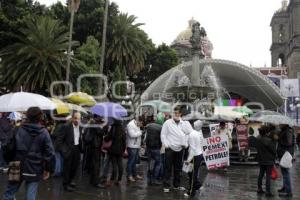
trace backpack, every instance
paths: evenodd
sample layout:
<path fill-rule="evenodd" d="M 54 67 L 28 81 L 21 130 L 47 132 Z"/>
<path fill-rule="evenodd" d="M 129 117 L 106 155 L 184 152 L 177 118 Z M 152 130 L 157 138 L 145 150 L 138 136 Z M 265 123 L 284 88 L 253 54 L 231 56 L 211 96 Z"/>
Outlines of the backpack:
<path fill-rule="evenodd" d="M 6 163 L 8 163 L 14 160 L 16 155 L 16 136 L 18 129 L 17 127 L 12 130 L 12 137 L 11 137 L 2 145 L 3 157 Z"/>

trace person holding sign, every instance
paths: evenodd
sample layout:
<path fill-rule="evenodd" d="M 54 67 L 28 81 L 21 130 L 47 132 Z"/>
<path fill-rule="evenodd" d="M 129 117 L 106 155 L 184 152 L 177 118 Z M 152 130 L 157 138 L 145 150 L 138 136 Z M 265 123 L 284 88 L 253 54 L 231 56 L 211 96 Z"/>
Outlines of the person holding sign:
<path fill-rule="evenodd" d="M 170 182 L 172 170 L 174 176 L 173 183 L 174 189 L 183 191 L 185 188 L 180 186 L 181 178 L 181 174 L 183 163 L 183 149 L 187 147 L 187 139 L 186 135 L 183 131 L 183 127 L 186 122 L 181 119 L 181 109 L 178 105 L 174 110 L 173 114 L 173 118 L 166 121 L 163 125 L 161 133 L 161 140 L 162 144 L 165 148 L 165 154 L 164 177 L 164 192 L 166 193 L 170 192 L 170 187 L 171 185 Z"/>
<path fill-rule="evenodd" d="M 201 163 L 203 160 L 203 153 L 202 148 L 203 138 L 202 127 L 203 123 L 199 120 L 195 122 L 194 123 L 194 128 L 197 130 L 192 130 L 194 129 L 190 126 L 186 126 L 189 134 L 188 139 L 189 151 L 187 160 L 185 161 L 185 165 L 187 165 L 192 164 L 193 166 L 192 171 L 188 173 L 189 177 L 189 187 L 188 192 L 184 194 L 184 196 L 189 197 L 194 197 L 196 193 L 196 191 L 200 189 L 201 185 L 199 178 L 199 170 Z"/>

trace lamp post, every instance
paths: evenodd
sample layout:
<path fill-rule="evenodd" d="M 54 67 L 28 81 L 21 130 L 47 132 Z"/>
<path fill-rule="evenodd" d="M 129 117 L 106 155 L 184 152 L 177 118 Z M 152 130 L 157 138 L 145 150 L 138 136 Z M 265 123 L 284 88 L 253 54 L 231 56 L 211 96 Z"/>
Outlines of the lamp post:
<path fill-rule="evenodd" d="M 72 39 L 73 30 L 74 18 L 75 12 L 77 12 L 79 8 L 80 2 L 80 0 L 69 0 L 68 3 L 69 12 L 71 13 L 70 25 L 69 36 L 69 42 L 67 54 L 67 60 L 66 77 L 66 81 L 69 81 L 70 77 L 70 69 L 71 57 Z"/>
<path fill-rule="evenodd" d="M 299 114 L 300 102 L 300 98 L 298 97 L 296 97 L 293 102 L 294 103 L 290 104 L 291 111 L 292 110 L 296 112 L 296 121 L 298 125 L 299 119 Z"/>

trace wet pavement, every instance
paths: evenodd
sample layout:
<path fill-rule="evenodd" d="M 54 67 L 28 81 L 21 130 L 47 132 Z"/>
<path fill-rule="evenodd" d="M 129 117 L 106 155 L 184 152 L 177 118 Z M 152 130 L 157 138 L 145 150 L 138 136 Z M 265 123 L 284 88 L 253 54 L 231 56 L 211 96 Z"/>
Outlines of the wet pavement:
<path fill-rule="evenodd" d="M 74 193 L 64 192 L 61 186 L 61 178 L 53 178 L 46 182 L 41 182 L 37 199 L 44 200 L 108 200 L 158 200 L 185 199 L 183 193 L 178 191 L 172 191 L 168 194 L 162 193 L 162 186 L 147 186 L 146 180 L 128 185 L 126 183 L 125 178 L 120 186 L 114 186 L 108 189 L 95 189 L 88 184 L 88 177 L 78 178 L 78 188 Z M 264 196 L 258 196 L 256 193 L 257 186 L 256 186 L 258 170 L 258 166 L 231 166 L 228 171 L 225 173 L 221 171 L 207 173 L 204 165 L 201 169 L 201 180 L 203 181 L 204 189 L 194 197 L 194 199 L 213 200 L 249 200 L 255 199 L 259 200 L 268 199 L 274 200 L 285 199 L 278 196 L 277 191 L 275 198 L 267 198 Z M 300 200 L 300 158 L 298 158 L 293 167 L 292 172 L 292 176 L 294 197 L 292 199 Z M 0 175 L 0 192 L 2 195 L 6 182 L 6 175 Z M 18 199 L 24 199 L 24 187 L 22 187 L 16 197 Z M 146 168 L 146 163 L 142 163 L 139 167 L 140 172 L 145 174 Z M 277 180 L 274 184 L 274 188 L 277 190 L 281 185 L 281 180 Z M 187 187 L 186 183 L 187 179 L 186 175 L 183 175 L 183 186 Z"/>

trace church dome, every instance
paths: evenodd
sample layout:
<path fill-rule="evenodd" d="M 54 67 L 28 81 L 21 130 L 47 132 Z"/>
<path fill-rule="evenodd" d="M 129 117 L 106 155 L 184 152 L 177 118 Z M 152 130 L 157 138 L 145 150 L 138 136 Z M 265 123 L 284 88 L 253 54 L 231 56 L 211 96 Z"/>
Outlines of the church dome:
<path fill-rule="evenodd" d="M 190 41 L 190 39 L 192 35 L 192 25 L 197 22 L 197 21 L 192 18 L 193 19 L 189 20 L 187 29 L 183 31 L 178 35 L 174 41 L 173 40 L 172 46 L 182 46 L 190 48 L 192 47 Z M 206 36 L 202 38 L 202 45 L 201 45 L 206 58 L 211 58 L 212 56 L 213 45 L 212 43 L 207 36 Z"/>

